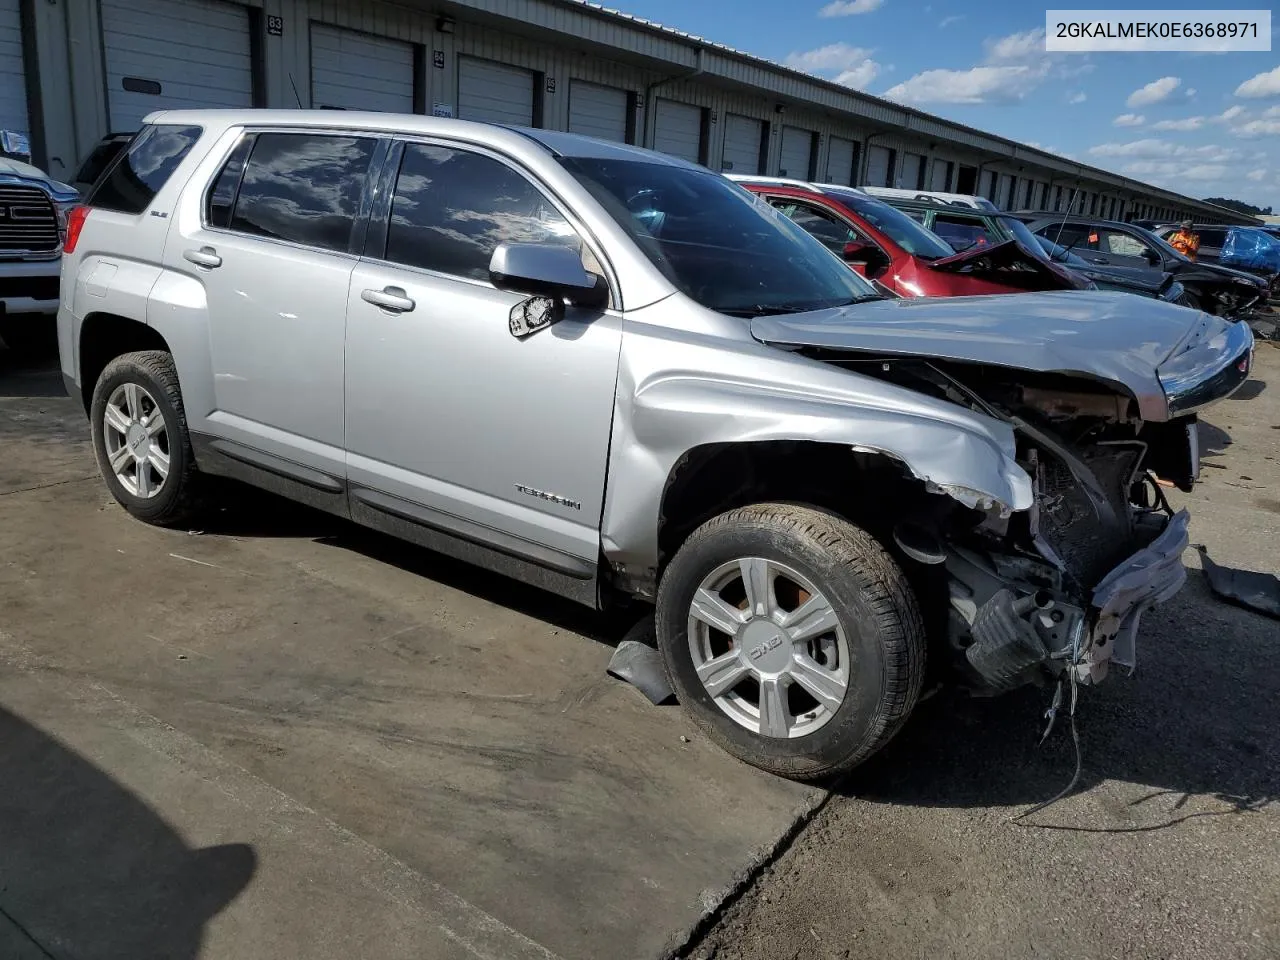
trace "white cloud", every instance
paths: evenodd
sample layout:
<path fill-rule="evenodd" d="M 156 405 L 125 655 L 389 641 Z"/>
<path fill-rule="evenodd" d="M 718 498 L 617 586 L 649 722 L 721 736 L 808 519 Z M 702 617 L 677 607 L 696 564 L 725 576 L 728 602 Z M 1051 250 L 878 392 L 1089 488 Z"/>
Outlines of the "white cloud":
<path fill-rule="evenodd" d="M 1181 80 L 1177 77 L 1167 76 L 1151 82 L 1147 84 L 1130 94 L 1126 101 L 1126 106 L 1135 107 L 1158 103 L 1167 99 L 1181 84 Z"/>
<path fill-rule="evenodd" d="M 1247 113 L 1244 107 L 1237 105 L 1233 105 L 1221 114 L 1213 118 L 1213 122 L 1220 123 L 1230 123 L 1240 118 Z"/>
<path fill-rule="evenodd" d="M 1012 34 L 986 43 L 988 63 L 1015 62 L 1023 62 L 1035 56 L 1045 54 L 1045 29 L 1036 28 L 1028 31 Z"/>
<path fill-rule="evenodd" d="M 1227 163 L 1240 158 L 1240 151 L 1215 145 L 1208 145 L 1192 147 L 1157 138 L 1145 138 L 1124 143 L 1105 143 L 1090 148 L 1089 152 L 1095 156 L 1169 161 L 1178 160 L 1217 164 Z"/>
<path fill-rule="evenodd" d="M 1043 77 L 1030 67 L 1018 65 L 1014 66 L 980 66 L 965 70 L 934 69 L 918 74 L 886 91 L 884 97 L 908 103 L 937 103 L 976 104 L 996 102 L 1011 102 L 1023 99 Z"/>
<path fill-rule="evenodd" d="M 1205 124 L 1205 118 L 1201 116 L 1194 116 L 1180 119 L 1168 120 L 1161 120 L 1152 125 L 1152 129 L 1158 131 L 1191 131 L 1198 130 Z"/>
<path fill-rule="evenodd" d="M 806 71 L 837 70 L 852 69 L 870 57 L 874 50 L 852 46 L 841 41 L 807 51 L 790 53 L 783 61 L 787 66 Z"/>
<path fill-rule="evenodd" d="M 1280 104 L 1269 108 L 1263 112 L 1263 117 L 1272 118 L 1280 117 Z M 1239 108 L 1231 108 L 1235 110 Z"/>
<path fill-rule="evenodd" d="M 1068 103 L 1073 104 L 1079 104 L 1087 101 L 1087 95 L 1082 91 L 1078 91 L 1069 97 Z"/>
<path fill-rule="evenodd" d="M 1142 126 L 1145 122 L 1145 117 L 1139 114 L 1127 113 L 1118 116 L 1113 119 L 1112 125 L 1118 127 L 1133 127 Z"/>
<path fill-rule="evenodd" d="M 834 0 L 821 9 L 819 13 L 819 17 L 838 17 L 870 13 L 883 5 L 884 0 Z"/>
<path fill-rule="evenodd" d="M 1260 73 L 1240 84 L 1235 92 L 1236 96 L 1247 98 L 1260 98 L 1280 96 L 1280 65 L 1269 72 Z"/>
<path fill-rule="evenodd" d="M 1280 135 L 1280 118 L 1253 120 L 1232 128 L 1231 132 L 1237 137 L 1249 138 Z"/>
<path fill-rule="evenodd" d="M 943 18 L 938 25 L 939 29 L 943 29 L 952 24 L 965 20 L 965 15 L 951 15 Z"/>
<path fill-rule="evenodd" d="M 1185 96 L 1189 99 L 1194 97 L 1198 91 L 1196 88 L 1188 88 L 1185 92 Z"/>
<path fill-rule="evenodd" d="M 1265 180 L 1268 172 L 1265 168 L 1259 168 L 1249 171 L 1246 175 L 1247 179 L 1254 182 L 1259 182 Z"/>
<path fill-rule="evenodd" d="M 838 42 L 808 51 L 790 53 L 784 61 L 789 67 L 820 75 L 835 74 L 829 78 L 843 85 L 860 89 L 873 81 L 881 72 L 881 65 L 871 58 L 873 50 Z"/>

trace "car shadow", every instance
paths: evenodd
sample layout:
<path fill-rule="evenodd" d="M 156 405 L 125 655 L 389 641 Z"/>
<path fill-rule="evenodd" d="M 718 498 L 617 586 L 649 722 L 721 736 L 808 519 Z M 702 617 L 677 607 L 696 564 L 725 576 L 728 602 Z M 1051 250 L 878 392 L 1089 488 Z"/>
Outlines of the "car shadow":
<path fill-rule="evenodd" d="M 1118 671 L 1100 688 L 1081 688 L 1076 720 L 1083 758 L 1081 777 L 1073 792 L 1082 792 L 1111 779 L 1150 789 L 1106 824 L 1065 826 L 1059 828 L 1108 832 L 1139 832 L 1171 826 L 1188 818 L 1248 813 L 1280 799 L 1280 643 L 1275 643 L 1274 620 L 1226 606 L 1213 597 L 1201 573 L 1195 572 L 1177 599 L 1146 616 L 1139 641 L 1139 671 L 1130 679 Z M 1047 801 L 1068 784 L 1076 761 L 1065 714 L 1043 747 L 1038 745 L 1050 696 L 1048 690 L 1026 689 L 995 699 L 974 699 L 946 692 L 922 704 L 899 736 L 881 753 L 836 787 L 839 792 L 875 802 L 936 807 L 1014 807 Z M 1033 820 L 1049 825 L 1064 820 L 1048 809 Z"/>
<path fill-rule="evenodd" d="M 56 349 L 51 355 L 44 351 L 33 354 L 17 353 L 0 346 L 0 398 L 47 398 L 66 397 L 66 392 L 59 367 Z"/>
<path fill-rule="evenodd" d="M 254 538 L 303 538 L 353 552 L 536 619 L 542 620 L 609 646 L 616 646 L 647 610 L 643 606 L 599 612 L 532 586 L 488 571 L 270 493 L 233 481 L 217 483 L 210 508 L 198 523 L 202 535 Z"/>
<path fill-rule="evenodd" d="M 1229 399 L 1245 401 L 1254 399 L 1261 395 L 1267 388 L 1267 382 L 1257 379 L 1248 379 Z"/>
<path fill-rule="evenodd" d="M 257 857 L 248 844 L 228 844 L 193 850 L 154 810 L 96 766 L 16 714 L 0 706 L 0 892 L 0 950 L 5 956 L 42 957 L 197 958 L 206 924 L 244 890 L 256 871 Z"/>
<path fill-rule="evenodd" d="M 1201 418 L 1197 426 L 1197 432 L 1199 440 L 1201 457 L 1215 457 L 1223 455 L 1228 447 L 1234 442 L 1227 431 Z"/>

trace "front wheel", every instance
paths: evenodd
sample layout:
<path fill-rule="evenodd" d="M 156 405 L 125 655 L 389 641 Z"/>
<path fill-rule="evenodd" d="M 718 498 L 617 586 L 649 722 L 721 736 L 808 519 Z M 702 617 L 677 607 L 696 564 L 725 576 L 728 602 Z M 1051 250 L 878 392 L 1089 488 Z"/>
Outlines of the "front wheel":
<path fill-rule="evenodd" d="M 683 705 L 708 736 L 739 759 L 776 774 L 804 781 L 846 773 L 880 749 L 898 731 L 919 698 L 924 671 L 925 635 L 918 606 L 901 569 L 873 537 L 838 516 L 813 508 L 784 504 L 761 504 L 733 510 L 705 523 L 682 545 L 663 575 L 657 602 L 657 638 L 671 683 Z"/>

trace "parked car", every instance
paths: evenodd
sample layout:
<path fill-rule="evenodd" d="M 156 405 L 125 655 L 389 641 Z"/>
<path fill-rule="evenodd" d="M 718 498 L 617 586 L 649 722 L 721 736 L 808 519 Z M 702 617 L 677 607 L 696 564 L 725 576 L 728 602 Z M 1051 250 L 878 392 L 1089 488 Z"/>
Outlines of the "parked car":
<path fill-rule="evenodd" d="M 988 250 L 975 249 L 958 255 L 946 242 L 894 208 L 852 187 L 817 186 L 799 181 L 733 175 L 729 177 L 780 210 L 863 275 L 879 281 L 900 296 L 961 296 L 1061 289 L 1084 289 L 1087 283 L 1065 269 L 1057 269 L 1042 256 L 1030 254 L 1015 244 Z"/>
<path fill-rule="evenodd" d="M 859 189 L 873 196 L 884 199 L 911 200 L 922 202 L 962 207 L 990 212 L 999 212 L 999 208 L 987 198 L 973 195 L 947 192 L 871 186 L 864 186 Z"/>
<path fill-rule="evenodd" d="M 1060 264 L 1089 279 L 1100 289 L 1107 289 L 1155 297 L 1193 308 L 1199 308 L 1196 302 L 1172 273 L 1135 274 L 1106 264 L 1092 264 L 1075 253 L 1041 235 L 1034 237 L 1051 261 Z"/>
<path fill-rule="evenodd" d="M 63 380 L 89 416 L 95 453 L 109 492 L 133 515 L 152 524 L 182 524 L 199 508 L 202 481 L 214 474 L 243 480 L 598 608 L 629 598 L 656 604 L 656 639 L 679 700 L 710 738 L 749 764 L 804 780 L 848 770 L 884 746 L 914 709 L 929 659 L 985 693 L 1041 681 L 1101 682 L 1111 663 L 1132 664 L 1139 617 L 1182 585 L 1188 514 L 1172 510 L 1147 471 L 1190 489 L 1197 471 L 1196 414 L 1247 380 L 1254 344 L 1248 327 L 1155 301 L 1093 290 L 986 297 L 887 299 L 794 222 L 725 178 L 677 158 L 560 132 L 380 113 L 227 110 L 158 112 L 69 221 L 58 329 Z"/>
<path fill-rule="evenodd" d="M 889 202 L 908 216 L 942 236 L 955 249 L 963 252 L 995 247 L 1016 240 L 1021 247 L 1030 247 L 1061 269 L 1068 270 L 1082 285 L 1158 298 L 1188 306 L 1194 305 L 1182 287 L 1175 284 L 1172 277 L 1152 278 L 1138 276 L 1126 271 L 1046 253 L 1040 239 L 1031 233 L 1017 216 L 990 209 L 956 209 L 956 205 L 941 205 L 936 198 L 922 193 L 921 199 L 891 198 Z"/>
<path fill-rule="evenodd" d="M 1094 265 L 1124 272 L 1141 282 L 1155 283 L 1171 273 L 1200 310 L 1230 318 L 1246 318 L 1268 298 L 1267 284 L 1254 275 L 1214 264 L 1193 262 L 1151 232 L 1132 224 L 1044 212 L 1020 211 L 1017 216 L 1027 221 L 1028 229 L 1051 240 Z"/>
<path fill-rule="evenodd" d="M 0 157 L 0 274 L 0 338 L 14 351 L 23 351 L 45 340 L 52 344 L 53 326 L 58 304 L 59 266 L 68 212 L 80 202 L 80 195 L 69 185 L 55 180 L 36 167 L 15 159 Z"/>
<path fill-rule="evenodd" d="M 104 173 L 135 136 L 135 133 L 116 132 L 106 135 L 95 146 L 81 164 L 73 180 L 73 187 L 82 195 L 87 196 Z"/>
<path fill-rule="evenodd" d="M 1250 273 L 1266 282 L 1271 300 L 1280 299 L 1280 240 L 1262 228 L 1242 226 L 1193 225 L 1192 231 L 1199 236 L 1200 243 L 1195 262 L 1217 264 Z M 1179 227 L 1168 225 L 1153 232 L 1166 242 Z"/>

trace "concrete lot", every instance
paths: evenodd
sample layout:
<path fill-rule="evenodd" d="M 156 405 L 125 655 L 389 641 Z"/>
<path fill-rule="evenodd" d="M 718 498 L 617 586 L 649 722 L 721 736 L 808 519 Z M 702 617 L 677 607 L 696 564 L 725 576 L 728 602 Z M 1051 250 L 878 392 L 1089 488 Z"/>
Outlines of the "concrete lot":
<path fill-rule="evenodd" d="M 857 774 L 687 955 L 718 960 L 873 958 L 1205 958 L 1275 958 L 1280 951 L 1280 622 L 1225 604 L 1211 594 L 1201 573 L 1192 571 L 1186 590 L 1143 622 L 1136 676 L 1083 692 L 1078 715 L 1084 762 L 1079 791 L 1018 825 L 1009 818 L 1058 792 L 1071 778 L 1074 754 L 1064 728 L 1037 750 L 1042 699 L 1033 692 L 993 702 L 958 701 L 942 696 L 926 703 L 887 751 Z M 1208 412 L 1201 427 L 1207 465 L 1195 494 L 1170 498 L 1193 510 L 1192 536 L 1220 564 L 1280 574 L 1280 348 L 1260 343 L 1254 377 L 1235 398 Z M 1188 550 L 1187 565 L 1199 567 L 1198 553 Z"/>
<path fill-rule="evenodd" d="M 119 510 L 96 475 L 82 412 L 64 397 L 52 361 L 25 367 L 0 354 L 0 958 L 397 958 L 654 957 L 682 937 L 821 795 L 745 768 L 700 738 L 677 707 L 657 708 L 603 672 L 624 625 L 266 496 L 243 491 L 198 534 L 150 529 Z"/>
<path fill-rule="evenodd" d="M 624 626 L 259 493 L 242 492 L 195 534 L 153 530 L 125 516 L 98 481 L 83 416 L 64 396 L 51 364 L 20 365 L 0 350 L 0 900 L 0 957 L 397 958 L 654 957 L 675 946 L 823 795 L 752 772 L 701 740 L 676 708 L 655 708 L 603 672 Z M 1055 793 L 1072 774 L 1070 742 L 1062 729 L 1038 751 L 1040 698 L 1034 693 L 992 702 L 961 702 L 944 694 L 924 704 L 902 735 L 825 806 L 740 897 L 704 921 L 684 956 L 725 958 L 934 957 L 1262 957 L 1280 954 L 1280 624 L 1215 600 L 1196 572 L 1186 592 L 1146 622 L 1137 676 L 1085 693 L 1079 714 L 1085 769 L 1079 792 L 1020 826 L 1008 817 Z M 1280 558 L 1280 350 L 1262 345 L 1254 382 L 1208 417 L 1209 466 L 1192 502 L 1195 537 L 1223 564 L 1277 572 Z"/>

